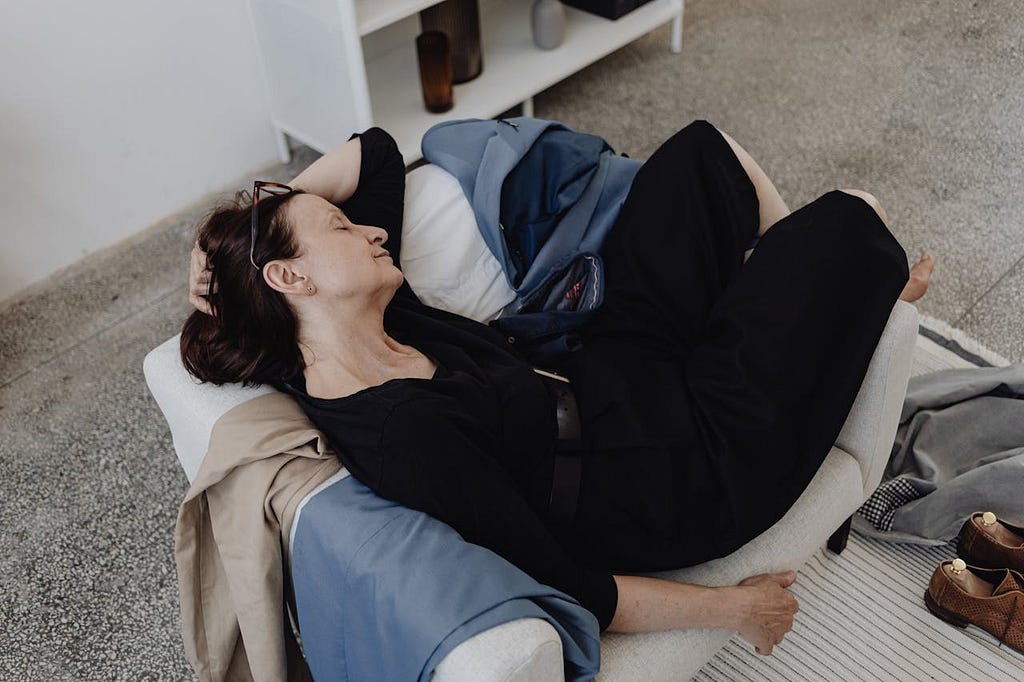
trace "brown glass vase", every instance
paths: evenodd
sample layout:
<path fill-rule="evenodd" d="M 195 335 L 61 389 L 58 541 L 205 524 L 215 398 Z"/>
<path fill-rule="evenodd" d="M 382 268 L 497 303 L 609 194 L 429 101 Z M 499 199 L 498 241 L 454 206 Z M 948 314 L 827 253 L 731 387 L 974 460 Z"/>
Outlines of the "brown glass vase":
<path fill-rule="evenodd" d="M 450 43 L 452 59 L 453 83 L 458 84 L 472 80 L 481 73 L 483 64 L 482 57 L 478 0 L 447 0 L 421 11 L 420 16 L 421 30 L 426 31 L 440 31 L 447 35 Z"/>
<path fill-rule="evenodd" d="M 453 108 L 453 88 L 451 51 L 448 38 L 444 33 L 437 31 L 425 31 L 416 38 L 416 47 L 423 98 L 426 109 L 432 113 L 443 113 Z"/>

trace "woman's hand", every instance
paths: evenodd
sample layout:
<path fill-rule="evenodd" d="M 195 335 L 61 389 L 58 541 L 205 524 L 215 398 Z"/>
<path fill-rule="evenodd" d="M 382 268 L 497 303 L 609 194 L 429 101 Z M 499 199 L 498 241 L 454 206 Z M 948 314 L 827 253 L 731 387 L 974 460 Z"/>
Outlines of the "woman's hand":
<path fill-rule="evenodd" d="M 796 578 L 795 570 L 782 573 L 757 575 L 748 578 L 739 583 L 737 595 L 740 600 L 739 619 L 736 628 L 743 638 L 754 645 L 757 653 L 764 655 L 771 654 L 773 647 L 782 642 L 784 635 L 792 628 L 794 615 L 799 609 L 796 598 L 784 589 L 794 583 Z"/>
<path fill-rule="evenodd" d="M 211 289 L 212 273 L 208 265 L 207 255 L 200 247 L 198 241 L 194 244 L 191 254 L 189 280 L 189 303 L 198 310 L 208 315 L 213 315 L 213 309 L 206 297 L 217 290 Z"/>

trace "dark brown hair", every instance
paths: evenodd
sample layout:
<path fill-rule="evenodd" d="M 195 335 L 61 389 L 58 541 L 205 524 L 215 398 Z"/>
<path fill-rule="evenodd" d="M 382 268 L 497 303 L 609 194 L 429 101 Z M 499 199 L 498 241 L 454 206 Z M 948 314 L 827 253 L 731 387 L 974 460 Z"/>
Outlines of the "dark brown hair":
<path fill-rule="evenodd" d="M 212 275 L 211 290 L 216 289 L 208 298 L 214 312 L 212 316 L 196 310 L 186 320 L 181 334 L 180 348 L 183 364 L 190 373 L 202 381 L 218 384 L 241 382 L 245 385 L 268 383 L 276 384 L 295 376 L 305 368 L 297 343 L 297 320 L 283 295 L 266 284 L 261 271 L 250 262 L 251 204 L 244 193 L 238 193 L 232 201 L 214 208 L 200 224 L 197 236 L 200 248 L 206 252 Z M 261 198 L 258 206 L 259 230 L 253 257 L 259 266 L 275 258 L 291 258 L 298 255 L 298 246 L 281 209 L 299 190 L 285 194 Z"/>

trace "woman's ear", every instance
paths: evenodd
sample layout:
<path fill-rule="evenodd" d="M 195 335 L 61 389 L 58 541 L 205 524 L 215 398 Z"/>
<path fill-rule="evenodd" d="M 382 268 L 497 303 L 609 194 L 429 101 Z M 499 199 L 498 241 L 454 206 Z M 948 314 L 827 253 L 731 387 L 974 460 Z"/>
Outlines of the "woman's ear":
<path fill-rule="evenodd" d="M 316 291 L 306 276 L 299 273 L 293 267 L 294 263 L 286 260 L 272 260 L 264 265 L 262 274 L 268 285 L 275 290 L 287 295 L 309 295 Z"/>

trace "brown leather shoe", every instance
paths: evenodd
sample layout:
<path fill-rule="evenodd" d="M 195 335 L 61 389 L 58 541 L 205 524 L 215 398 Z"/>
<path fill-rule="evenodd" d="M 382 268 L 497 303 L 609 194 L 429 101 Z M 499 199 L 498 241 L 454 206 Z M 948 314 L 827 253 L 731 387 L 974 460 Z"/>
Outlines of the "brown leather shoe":
<path fill-rule="evenodd" d="M 941 562 L 933 574 L 924 598 L 928 610 L 941 619 L 961 629 L 971 625 L 979 627 L 1018 652 L 1024 653 L 1024 576 L 1019 572 L 1008 569 L 986 569 L 967 565 L 960 559 Z"/>
<path fill-rule="evenodd" d="M 975 512 L 965 522 L 960 532 L 957 552 L 969 565 L 995 569 L 1010 568 L 1024 574 L 1024 530 L 999 521 L 992 512 Z"/>

